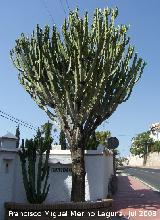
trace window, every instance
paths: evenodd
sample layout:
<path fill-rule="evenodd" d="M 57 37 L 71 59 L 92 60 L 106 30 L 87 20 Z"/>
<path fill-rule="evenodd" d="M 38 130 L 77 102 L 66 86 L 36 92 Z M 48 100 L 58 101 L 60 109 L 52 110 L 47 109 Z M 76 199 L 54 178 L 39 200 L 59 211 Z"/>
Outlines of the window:
<path fill-rule="evenodd" d="M 11 165 L 11 161 L 13 160 L 9 159 L 3 159 L 4 163 L 4 173 L 7 173 L 5 174 L 9 173 L 9 172 Z"/>

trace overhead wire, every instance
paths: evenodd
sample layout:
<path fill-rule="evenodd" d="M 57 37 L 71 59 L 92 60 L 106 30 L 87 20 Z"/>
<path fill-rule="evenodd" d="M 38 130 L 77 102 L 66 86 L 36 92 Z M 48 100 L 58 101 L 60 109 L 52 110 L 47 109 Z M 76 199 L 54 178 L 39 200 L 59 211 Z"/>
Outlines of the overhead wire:
<path fill-rule="evenodd" d="M 13 116 L 9 114 L 8 114 L 5 112 L 1 110 L 0 111 L 0 112 L 8 117 L 13 118 L 15 120 L 27 125 L 34 128 L 34 126 L 32 126 L 32 125 L 28 123 Z"/>
<path fill-rule="evenodd" d="M 33 128 L 25 125 L 17 121 L 13 120 L 10 118 L 1 114 L 0 115 L 0 116 L 13 122 L 24 127 L 28 128 L 32 130 L 36 130 L 35 131 L 37 130 Z"/>
<path fill-rule="evenodd" d="M 60 0 L 61 7 L 66 17 L 67 17 L 67 14 L 64 6 L 62 2 L 62 0 Z"/>
<path fill-rule="evenodd" d="M 53 23 L 54 25 L 55 23 L 54 19 L 49 9 L 45 0 L 41 0 L 41 1 L 45 8 L 47 12 Z"/>
<path fill-rule="evenodd" d="M 70 7 L 68 1 L 69 0 L 66 0 L 66 4 L 69 11 L 70 11 Z"/>
<path fill-rule="evenodd" d="M 36 128 L 32 125 L 17 118 L 9 114 L 5 113 L 5 112 L 0 110 L 0 116 L 13 122 L 17 124 L 21 125 L 25 127 L 33 130 L 37 130 L 37 128 Z"/>

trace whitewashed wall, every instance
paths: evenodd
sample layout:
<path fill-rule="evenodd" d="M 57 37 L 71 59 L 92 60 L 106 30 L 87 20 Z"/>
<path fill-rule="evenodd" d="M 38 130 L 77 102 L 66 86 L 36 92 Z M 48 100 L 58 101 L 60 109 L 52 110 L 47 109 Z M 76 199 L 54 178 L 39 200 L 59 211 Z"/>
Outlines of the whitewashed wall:
<path fill-rule="evenodd" d="M 148 167 L 158 167 L 159 169 L 160 165 L 160 153 L 156 152 L 151 152 L 153 153 L 149 153 L 149 155 L 147 157 L 147 161 L 145 166 Z M 145 159 L 138 157 L 140 156 L 131 156 L 127 159 L 129 160 L 129 164 L 127 165 L 132 166 L 143 166 L 143 160 Z"/>
<path fill-rule="evenodd" d="M 13 201 L 14 197 L 13 199 L 14 184 L 15 178 L 14 174 L 15 172 L 16 154 L 13 150 L 12 152 L 7 151 L 3 151 L 1 152 L 0 153 L 0 220 L 3 220 L 2 216 L 4 215 L 4 202 L 9 201 Z"/>
<path fill-rule="evenodd" d="M 4 202 L 19 202 L 23 203 L 27 202 L 25 193 L 21 171 L 21 167 L 18 154 L 14 149 L 3 151 L 0 148 L 0 214 L 0 220 L 3 220 L 4 210 Z M 106 156 L 104 152 L 100 150 L 89 150 L 85 152 L 86 181 L 86 194 L 85 196 L 86 200 L 96 200 L 106 198 L 108 193 L 108 184 L 111 174 L 113 174 L 113 165 L 112 156 Z M 72 182 L 71 174 L 71 170 L 68 172 L 52 172 L 57 168 L 71 168 L 70 150 L 52 150 L 51 153 L 49 163 L 50 161 L 50 174 L 48 182 L 51 184 L 49 192 L 45 203 L 50 203 L 56 201 L 70 201 L 71 187 L 71 180 Z M 6 168 L 6 163 L 9 165 Z"/>

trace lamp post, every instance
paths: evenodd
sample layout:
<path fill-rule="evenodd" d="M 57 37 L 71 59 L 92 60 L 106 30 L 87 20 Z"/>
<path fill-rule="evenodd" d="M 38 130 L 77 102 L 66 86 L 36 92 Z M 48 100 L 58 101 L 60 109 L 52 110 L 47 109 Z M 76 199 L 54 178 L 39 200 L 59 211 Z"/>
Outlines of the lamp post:
<path fill-rule="evenodd" d="M 115 177 L 116 175 L 116 160 L 115 162 L 116 156 L 116 150 L 115 150 L 119 145 L 119 140 L 115 137 L 111 137 L 107 139 L 107 148 L 111 150 L 112 150 L 113 154 L 113 173 Z"/>

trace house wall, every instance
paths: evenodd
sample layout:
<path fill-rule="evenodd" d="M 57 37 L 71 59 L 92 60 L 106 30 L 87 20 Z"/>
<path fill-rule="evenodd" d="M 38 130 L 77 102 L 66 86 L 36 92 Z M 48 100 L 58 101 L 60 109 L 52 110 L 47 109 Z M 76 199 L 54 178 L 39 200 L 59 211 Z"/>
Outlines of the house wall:
<path fill-rule="evenodd" d="M 0 214 L 0 220 L 3 220 L 4 212 L 4 202 L 10 202 L 27 203 L 23 182 L 21 171 L 21 166 L 18 153 L 12 150 L 4 152 L 0 151 Z M 85 152 L 85 154 L 86 180 L 86 192 L 85 199 L 94 201 L 100 199 L 106 198 L 108 193 L 108 184 L 110 176 L 113 172 L 112 163 L 112 156 L 106 156 L 102 151 L 94 150 L 89 150 Z M 45 203 L 50 203 L 58 201 L 70 201 L 71 189 L 72 182 L 71 169 L 71 164 L 70 151 L 67 150 L 63 151 L 56 150 L 52 150 L 51 153 L 49 162 L 50 164 L 50 175 L 48 181 L 50 184 L 50 189 Z M 60 172 L 59 172 L 58 168 L 62 168 Z M 63 162 L 63 164 L 61 164 L 57 161 Z M 6 163 L 8 164 L 6 168 Z"/>
<path fill-rule="evenodd" d="M 0 154 L 0 220 L 4 220 L 3 219 L 1 216 L 5 215 L 4 214 L 4 210 L 3 205 L 4 207 L 4 202 L 8 201 L 12 201 L 13 199 L 13 193 L 15 177 L 14 178 L 15 161 L 16 156 L 15 152 L 1 152 Z"/>
<path fill-rule="evenodd" d="M 95 154 L 89 153 L 93 151 L 88 151 L 88 156 L 87 153 L 85 157 L 86 175 L 86 192 L 85 199 L 88 200 L 95 200 L 99 199 L 104 198 L 103 192 L 104 168 L 104 158 L 102 154 Z"/>
<path fill-rule="evenodd" d="M 13 194 L 12 201 L 15 202 L 22 203 L 26 203 L 27 201 L 25 192 L 24 187 L 22 173 L 21 169 L 21 165 L 18 154 L 17 153 L 15 160 L 16 160 L 15 163 L 16 164 L 14 172 L 14 179 Z"/>
<path fill-rule="evenodd" d="M 10 139 L 1 139 L 1 148 L 9 149 L 12 150 L 10 149 L 15 149 L 16 147 L 16 140 L 12 139 L 14 140 Z"/>

